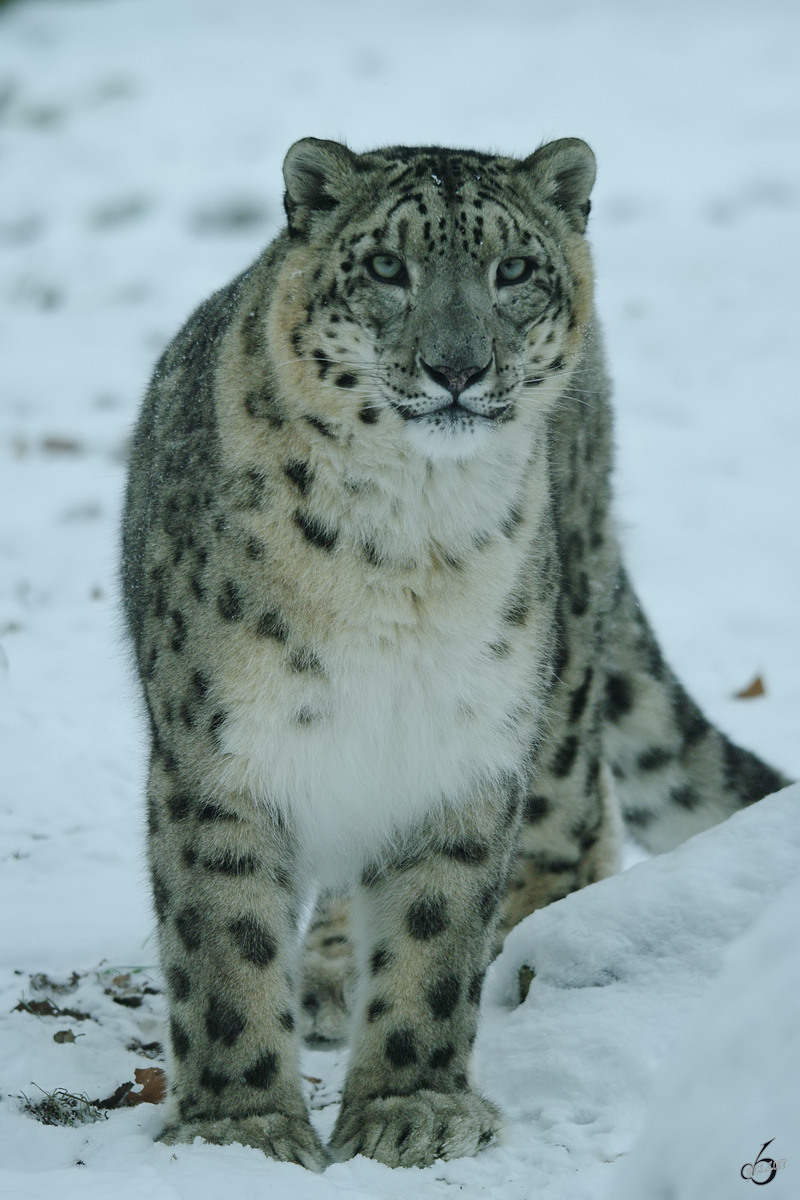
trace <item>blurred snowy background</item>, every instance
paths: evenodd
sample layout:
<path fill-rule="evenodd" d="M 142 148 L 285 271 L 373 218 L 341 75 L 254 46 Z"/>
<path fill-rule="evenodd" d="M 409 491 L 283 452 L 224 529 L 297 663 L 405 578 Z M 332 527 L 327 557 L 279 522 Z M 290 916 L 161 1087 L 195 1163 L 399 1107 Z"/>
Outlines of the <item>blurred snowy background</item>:
<path fill-rule="evenodd" d="M 117 608 L 117 537 L 126 441 L 154 359 L 195 304 L 250 263 L 282 221 L 280 164 L 290 142 L 304 135 L 344 138 L 356 150 L 393 142 L 457 144 L 524 155 L 554 136 L 581 136 L 593 146 L 600 164 L 590 228 L 617 410 L 617 508 L 631 573 L 671 663 L 713 721 L 790 774 L 800 777 L 800 623 L 798 619 L 798 337 L 800 306 L 800 11 L 792 0 L 676 0 L 662 5 L 625 0 L 294 0 L 32 0 L 0 5 L 0 1051 L 0 1188 L 5 1196 L 100 1195 L 213 1196 L 234 1182 L 243 1197 L 270 1186 L 290 1195 L 440 1196 L 456 1182 L 465 1195 L 597 1197 L 638 1131 L 654 1074 L 722 960 L 723 949 L 797 873 L 797 796 L 708 836 L 703 852 L 718 866 L 726 837 L 759 864 L 740 919 L 713 919 L 719 943 L 678 999 L 640 1027 L 610 994 L 615 1028 L 639 1030 L 603 1088 L 590 1086 L 592 984 L 569 984 L 581 1031 L 569 1069 L 550 1072 L 534 1060 L 512 1086 L 508 1069 L 522 1043 L 539 1039 L 543 981 L 514 1014 L 489 998 L 479 1060 L 487 1064 L 483 1083 L 514 1121 L 509 1143 L 466 1163 L 410 1174 L 359 1161 L 308 1179 L 240 1148 L 169 1151 L 150 1143 L 159 1110 L 143 1105 L 73 1129 L 45 1128 L 20 1112 L 19 1092 L 61 1086 L 103 1097 L 147 1062 L 124 1047 L 160 1040 L 160 997 L 138 991 L 138 1007 L 100 985 L 139 967 L 158 986 L 142 851 L 143 729 Z M 22 997 L 57 996 L 30 984 L 30 974 L 45 971 L 55 980 L 86 972 L 68 1005 L 92 1011 L 78 1042 L 54 1044 L 55 1018 L 10 1011 Z M 682 893 L 686 859 L 679 850 L 672 866 L 649 863 L 604 886 L 622 924 L 631 905 L 647 910 L 656 870 L 675 874 L 666 897 Z M 317 1107 L 324 1114 L 342 1064 L 318 1055 L 306 1070 L 325 1080 Z M 530 960 L 536 938 L 565 920 L 557 906 L 539 919 L 520 959 Z M 591 893 L 563 903 L 593 929 Z M 708 913 L 733 911 L 722 885 L 707 892 Z M 754 1121 L 743 1164 L 773 1132 Z M 767 694 L 747 701 L 733 697 L 758 674 Z M 791 1156 L 769 1195 L 791 1194 Z M 498 991 L 517 969 L 508 950 L 498 965 Z M 560 999 L 547 1036 L 559 1040 Z M 639 998 L 663 993 L 654 975 Z M 772 869 L 776 838 L 785 866 Z M 566 937 L 564 955 L 583 951 Z"/>

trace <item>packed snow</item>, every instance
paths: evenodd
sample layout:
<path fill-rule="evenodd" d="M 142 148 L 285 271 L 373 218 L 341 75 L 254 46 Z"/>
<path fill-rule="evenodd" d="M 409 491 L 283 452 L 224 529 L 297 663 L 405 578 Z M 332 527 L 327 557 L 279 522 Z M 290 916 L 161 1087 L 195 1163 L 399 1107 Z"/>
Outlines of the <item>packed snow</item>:
<path fill-rule="evenodd" d="M 554 136 L 585 137 L 600 161 L 590 229 L 618 417 L 617 510 L 631 573 L 670 660 L 712 721 L 791 775 L 800 778 L 797 330 L 800 324 L 800 10 L 788 0 L 676 0 L 664 7 L 623 0 L 492 0 L 298 0 L 291 6 L 260 0 L 32 0 L 0 7 L 0 1196 L 14 1198 L 193 1197 L 388 1198 L 497 1195 L 502 1200 L 728 1200 L 767 1180 L 767 1161 L 747 1180 L 759 1154 L 777 1164 L 768 1197 L 797 1195 L 800 1166 L 800 1034 L 799 1029 L 800 785 L 767 799 L 675 850 L 555 904 L 514 929 L 488 980 L 475 1059 L 479 1085 L 508 1115 L 504 1140 L 471 1159 L 394 1172 L 362 1157 L 315 1175 L 242 1147 L 166 1147 L 152 1141 L 162 1118 L 155 1103 L 78 1109 L 73 1126 L 45 1125 L 30 1112 L 55 1091 L 102 1100 L 160 1065 L 164 1013 L 143 859 L 144 731 L 118 612 L 116 544 L 127 437 L 154 359 L 193 306 L 250 262 L 281 223 L 281 157 L 304 134 L 345 138 L 354 149 L 395 142 L 457 144 L 524 154 Z M 332 1126 L 347 1053 L 306 1051 L 301 1064 L 313 1119 L 324 1136 Z M 759 675 L 765 695 L 735 699 Z M 531 988 L 521 1003 L 520 966 Z"/>

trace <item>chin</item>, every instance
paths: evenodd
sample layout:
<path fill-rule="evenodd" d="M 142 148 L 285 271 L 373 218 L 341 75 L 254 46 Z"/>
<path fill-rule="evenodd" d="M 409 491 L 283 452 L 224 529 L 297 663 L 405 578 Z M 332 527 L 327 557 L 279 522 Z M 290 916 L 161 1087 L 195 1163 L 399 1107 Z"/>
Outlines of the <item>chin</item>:
<path fill-rule="evenodd" d="M 486 445 L 491 433 L 491 421 L 479 416 L 455 420 L 443 419 L 440 413 L 426 417 L 420 417 L 406 423 L 405 433 L 413 448 L 430 461 L 464 461 L 473 457 Z"/>

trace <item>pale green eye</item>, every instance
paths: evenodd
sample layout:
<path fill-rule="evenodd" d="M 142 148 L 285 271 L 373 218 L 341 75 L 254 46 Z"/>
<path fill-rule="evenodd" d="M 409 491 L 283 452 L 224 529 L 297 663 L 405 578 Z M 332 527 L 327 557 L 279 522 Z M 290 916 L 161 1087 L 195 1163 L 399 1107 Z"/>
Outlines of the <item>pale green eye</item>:
<path fill-rule="evenodd" d="M 407 277 L 405 268 L 401 259 L 391 254 L 376 254 L 367 260 L 367 266 L 370 273 L 374 278 L 382 282 L 398 284 L 405 282 Z"/>
<path fill-rule="evenodd" d="M 530 276 L 533 266 L 532 260 L 524 257 L 515 257 L 504 260 L 498 265 L 497 278 L 498 285 L 518 283 L 524 281 Z"/>

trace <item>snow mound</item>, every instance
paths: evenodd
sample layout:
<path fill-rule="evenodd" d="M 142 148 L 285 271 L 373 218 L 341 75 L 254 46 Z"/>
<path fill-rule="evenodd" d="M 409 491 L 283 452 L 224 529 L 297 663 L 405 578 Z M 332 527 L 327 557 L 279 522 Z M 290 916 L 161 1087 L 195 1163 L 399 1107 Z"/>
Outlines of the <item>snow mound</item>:
<path fill-rule="evenodd" d="M 585 1194 L 573 1172 L 585 1177 L 588 1196 L 616 1192 L 617 1169 L 605 1167 L 629 1150 L 649 1106 L 658 1067 L 676 1052 L 687 1067 L 668 1071 L 674 1086 L 652 1119 L 655 1129 L 634 1159 L 662 1164 L 665 1146 L 682 1146 L 681 1164 L 715 1146 L 717 1123 L 729 1125 L 724 1142 L 739 1169 L 779 1127 L 771 1120 L 782 1112 L 783 1154 L 787 1153 L 790 1093 L 800 1075 L 787 1048 L 796 1005 L 798 960 L 789 929 L 800 870 L 800 784 L 752 806 L 667 855 L 645 862 L 532 915 L 511 933 L 487 983 L 485 1024 L 477 1058 L 482 1085 L 511 1118 L 507 1142 L 542 1178 L 570 1172 L 574 1180 L 563 1194 L 571 1200 Z M 684 1047 L 687 1025 L 701 1001 L 708 1009 L 707 1025 L 717 1029 L 720 1045 L 709 1052 L 709 1074 L 687 1112 L 692 1066 L 696 1043 Z M 742 966 L 761 935 L 747 932 L 763 914 L 770 934 L 750 968 Z M 638 1175 L 626 1197 L 667 1199 L 673 1191 L 646 1190 Z M 738 1064 L 732 1047 L 742 1041 L 739 1059 L 748 1065 L 734 1093 L 729 1086 Z M 526 1000 L 520 1005 L 520 968 L 535 972 Z M 754 1030 L 743 1036 L 747 1020 L 775 1029 L 767 1042 Z M 674 1192 L 675 1200 L 713 1195 L 699 1188 Z M 769 1067 L 757 1068 L 760 1045 L 771 1047 Z M 744 934 L 744 948 L 727 963 L 726 950 Z M 720 1199 L 729 1184 L 730 1172 L 720 1176 Z M 677 1115 L 665 1124 L 663 1109 Z M 721 1162 L 722 1140 L 713 1161 Z M 696 1134 L 686 1140 L 694 1118 Z"/>
<path fill-rule="evenodd" d="M 800 880 L 770 904 L 755 925 L 729 948 L 723 970 L 702 1000 L 674 1050 L 663 1064 L 644 1130 L 613 1191 L 614 1200 L 730 1200 L 738 1180 L 751 1178 L 757 1185 L 774 1184 L 769 1197 L 796 1195 L 800 1155 L 800 942 Z"/>

